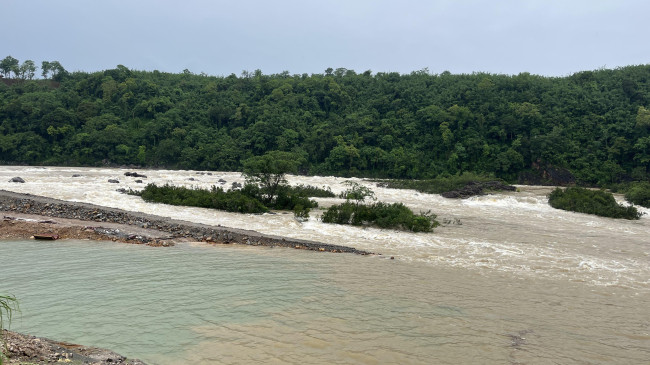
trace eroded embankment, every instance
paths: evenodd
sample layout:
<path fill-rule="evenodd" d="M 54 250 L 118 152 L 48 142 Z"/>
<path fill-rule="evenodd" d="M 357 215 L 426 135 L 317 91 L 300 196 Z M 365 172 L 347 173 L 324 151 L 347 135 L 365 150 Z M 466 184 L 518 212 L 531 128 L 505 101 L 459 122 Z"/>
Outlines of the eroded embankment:
<path fill-rule="evenodd" d="M 86 203 L 71 202 L 28 194 L 17 193 L 0 190 L 0 211 L 13 212 L 93 222 L 106 222 L 141 228 L 147 228 L 169 233 L 174 238 L 181 238 L 214 243 L 226 243 L 262 246 L 276 246 L 320 251 L 353 253 L 366 255 L 371 253 L 350 247 L 328 244 L 317 242 L 262 234 L 254 231 L 201 224 L 136 212 L 129 212 L 121 209 L 104 207 Z"/>

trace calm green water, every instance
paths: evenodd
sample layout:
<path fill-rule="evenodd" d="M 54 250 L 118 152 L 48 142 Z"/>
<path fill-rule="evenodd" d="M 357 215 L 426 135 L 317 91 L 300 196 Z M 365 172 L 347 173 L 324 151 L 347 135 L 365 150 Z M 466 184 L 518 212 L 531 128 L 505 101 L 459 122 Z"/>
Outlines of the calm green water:
<path fill-rule="evenodd" d="M 446 268 L 374 257 L 307 252 L 299 250 L 186 244 L 164 249 L 95 241 L 0 241 L 0 292 L 13 294 L 20 299 L 22 312 L 11 325 L 14 330 L 65 341 L 109 348 L 122 354 L 156 364 L 222 364 L 275 363 L 304 364 L 449 364 L 466 363 L 517 364 L 562 363 L 643 364 L 650 356 L 650 321 L 647 310 L 648 295 L 623 288 L 596 288 L 564 280 L 526 279 L 499 272 L 488 276 L 469 270 Z"/>

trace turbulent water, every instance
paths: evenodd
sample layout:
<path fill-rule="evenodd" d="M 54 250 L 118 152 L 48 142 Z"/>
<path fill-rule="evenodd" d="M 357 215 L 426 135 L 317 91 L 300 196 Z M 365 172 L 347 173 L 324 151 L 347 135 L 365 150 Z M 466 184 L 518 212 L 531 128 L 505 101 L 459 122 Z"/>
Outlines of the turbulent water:
<path fill-rule="evenodd" d="M 10 190 L 149 213 L 208 224 L 251 229 L 262 232 L 345 245 L 384 254 L 379 257 L 304 252 L 300 250 L 192 245 L 160 249 L 114 244 L 94 244 L 58 241 L 53 244 L 0 242 L 0 255 L 7 264 L 0 265 L 0 290 L 17 294 L 23 304 L 22 319 L 13 325 L 18 329 L 63 340 L 105 347 L 155 363 L 390 363 L 484 363 L 641 364 L 650 359 L 650 215 L 636 221 L 616 220 L 556 210 L 548 206 L 546 195 L 551 188 L 522 186 L 519 191 L 456 201 L 408 190 L 379 188 L 369 181 L 356 180 L 373 188 L 379 201 L 403 202 L 416 211 L 433 211 L 444 224 L 431 235 L 323 224 L 314 212 L 308 222 L 300 223 L 290 214 L 245 215 L 145 203 L 140 198 L 115 192 L 118 187 L 142 188 L 120 169 L 0 167 L 0 189 Z M 139 172 L 148 175 L 147 182 L 206 187 L 243 181 L 239 174 L 157 170 Z M 335 193 L 344 189 L 342 178 L 291 176 L 290 184 L 329 185 Z M 317 199 L 323 208 L 340 199 Z M 24 178 L 25 184 L 6 182 L 15 175 Z M 120 184 L 107 183 L 108 179 L 120 179 Z"/>

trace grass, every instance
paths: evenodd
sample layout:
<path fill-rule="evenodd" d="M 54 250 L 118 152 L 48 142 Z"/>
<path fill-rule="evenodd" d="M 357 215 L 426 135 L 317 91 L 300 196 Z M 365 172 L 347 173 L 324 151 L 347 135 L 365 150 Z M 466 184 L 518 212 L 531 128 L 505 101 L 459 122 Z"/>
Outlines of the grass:
<path fill-rule="evenodd" d="M 9 327 L 11 322 L 14 312 L 19 311 L 19 307 L 17 299 L 13 296 L 5 295 L 0 295 L 0 344 L 2 351 L 0 351 L 0 365 L 2 365 L 4 361 L 4 354 L 6 350 L 6 345 L 3 338 L 3 333 L 5 322 L 7 322 Z"/>

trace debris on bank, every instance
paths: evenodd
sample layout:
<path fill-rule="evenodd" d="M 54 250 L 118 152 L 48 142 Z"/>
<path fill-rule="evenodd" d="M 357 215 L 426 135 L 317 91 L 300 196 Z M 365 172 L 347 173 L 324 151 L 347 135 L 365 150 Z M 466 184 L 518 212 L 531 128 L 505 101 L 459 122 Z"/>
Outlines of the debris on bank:
<path fill-rule="evenodd" d="M 58 234 L 54 234 L 49 233 L 45 234 L 35 234 L 33 235 L 34 239 L 39 240 L 55 240 L 59 239 L 59 235 Z"/>

